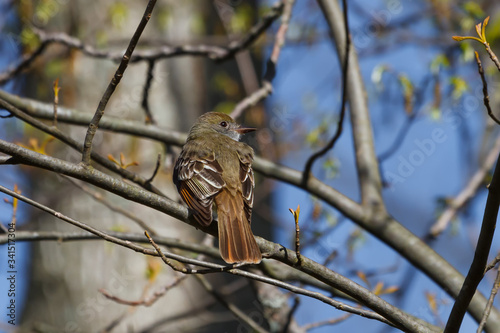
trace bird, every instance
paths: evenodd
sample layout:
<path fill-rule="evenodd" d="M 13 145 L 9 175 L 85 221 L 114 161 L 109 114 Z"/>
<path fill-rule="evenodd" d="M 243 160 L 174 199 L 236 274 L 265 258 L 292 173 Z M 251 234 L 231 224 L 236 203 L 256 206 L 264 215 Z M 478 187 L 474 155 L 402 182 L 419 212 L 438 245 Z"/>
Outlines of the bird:
<path fill-rule="evenodd" d="M 199 117 L 190 130 L 186 141 L 174 167 L 173 180 L 182 199 L 192 211 L 196 221 L 203 226 L 209 226 L 212 222 L 212 209 L 216 208 L 218 223 L 219 250 L 222 258 L 228 264 L 242 263 L 247 264 L 257 264 L 261 262 L 262 256 L 251 229 L 251 216 L 253 207 L 255 182 L 252 167 L 254 152 L 252 147 L 240 141 L 241 135 L 256 130 L 255 128 L 246 128 L 236 123 L 229 115 L 218 112 L 207 112 Z"/>

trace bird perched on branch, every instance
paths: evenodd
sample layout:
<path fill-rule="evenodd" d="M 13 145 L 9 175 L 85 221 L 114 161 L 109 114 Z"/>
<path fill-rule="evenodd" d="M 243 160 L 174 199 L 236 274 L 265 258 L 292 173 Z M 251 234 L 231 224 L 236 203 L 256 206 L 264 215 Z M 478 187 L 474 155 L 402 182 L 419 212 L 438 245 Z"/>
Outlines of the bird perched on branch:
<path fill-rule="evenodd" d="M 253 154 L 253 149 L 245 143 L 239 142 L 241 135 L 256 130 L 252 128 L 244 128 L 239 125 L 228 115 L 216 112 L 210 112 L 201 115 L 191 129 L 186 142 L 174 168 L 173 180 L 181 197 L 192 211 L 195 218 L 201 225 L 206 226 L 210 225 L 212 221 L 212 207 L 214 202 L 217 210 L 218 224 L 219 247 L 222 258 L 228 263 L 260 263 L 262 256 L 252 232 L 250 225 L 254 194 L 254 177 L 252 168 Z"/>

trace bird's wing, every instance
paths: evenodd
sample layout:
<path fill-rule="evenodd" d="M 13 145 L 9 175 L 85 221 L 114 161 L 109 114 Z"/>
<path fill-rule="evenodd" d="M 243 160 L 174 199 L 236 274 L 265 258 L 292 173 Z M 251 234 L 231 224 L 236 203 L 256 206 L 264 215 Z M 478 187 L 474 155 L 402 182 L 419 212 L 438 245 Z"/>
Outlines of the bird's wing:
<path fill-rule="evenodd" d="M 254 176 L 252 168 L 253 154 L 253 150 L 248 153 L 244 154 L 239 153 L 240 165 L 240 180 L 242 184 L 242 193 L 244 200 L 244 207 L 247 219 L 250 224 L 251 221 L 251 216 L 254 198 L 254 188 L 255 184 L 254 180 Z"/>
<path fill-rule="evenodd" d="M 222 169 L 219 163 L 215 159 L 213 154 L 201 157 L 194 155 L 182 154 L 177 161 L 174 170 L 174 181 L 182 198 L 189 208 L 194 211 L 194 216 L 200 224 L 207 226 L 212 222 L 212 208 L 213 198 L 226 184 L 222 177 Z"/>

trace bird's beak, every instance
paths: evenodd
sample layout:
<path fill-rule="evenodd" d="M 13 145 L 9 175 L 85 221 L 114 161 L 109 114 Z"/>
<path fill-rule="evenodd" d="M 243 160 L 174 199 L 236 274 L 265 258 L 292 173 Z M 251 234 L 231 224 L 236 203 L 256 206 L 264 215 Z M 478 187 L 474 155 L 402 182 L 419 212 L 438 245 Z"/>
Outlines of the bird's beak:
<path fill-rule="evenodd" d="M 237 129 L 234 130 L 240 134 L 244 134 L 247 133 L 258 130 L 255 128 L 249 128 L 241 127 Z"/>

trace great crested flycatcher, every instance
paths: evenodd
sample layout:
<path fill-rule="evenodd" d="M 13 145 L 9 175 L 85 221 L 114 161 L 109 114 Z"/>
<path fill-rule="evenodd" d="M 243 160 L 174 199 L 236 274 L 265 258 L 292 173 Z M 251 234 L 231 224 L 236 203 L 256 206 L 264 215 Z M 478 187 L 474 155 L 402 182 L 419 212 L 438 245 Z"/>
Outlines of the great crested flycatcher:
<path fill-rule="evenodd" d="M 250 227 L 251 217 L 254 195 L 254 177 L 252 168 L 253 154 L 253 149 L 248 145 L 239 141 L 241 134 L 256 130 L 252 128 L 244 128 L 234 122 L 232 118 L 226 114 L 215 112 L 208 112 L 199 117 L 191 129 L 186 142 L 174 168 L 173 180 L 181 197 L 192 211 L 195 218 L 201 225 L 208 226 L 212 221 L 212 208 L 214 201 L 217 209 L 218 223 L 219 249 L 222 257 L 226 263 L 260 263 L 262 256 Z"/>

